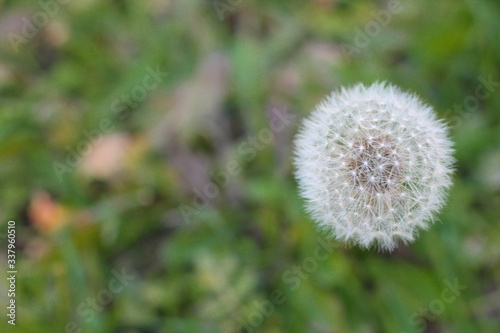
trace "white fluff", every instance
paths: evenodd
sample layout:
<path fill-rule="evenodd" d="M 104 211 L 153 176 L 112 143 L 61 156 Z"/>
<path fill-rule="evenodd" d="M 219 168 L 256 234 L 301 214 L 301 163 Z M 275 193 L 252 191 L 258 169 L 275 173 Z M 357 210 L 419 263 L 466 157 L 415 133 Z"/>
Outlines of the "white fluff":
<path fill-rule="evenodd" d="M 393 250 L 399 239 L 405 243 L 414 240 L 420 228 L 426 229 L 433 220 L 433 216 L 444 204 L 447 191 L 451 184 L 451 175 L 454 161 L 452 143 L 448 137 L 448 127 L 437 118 L 432 108 L 420 101 L 416 96 L 403 92 L 395 86 L 384 83 L 376 83 L 368 87 L 359 84 L 332 94 L 319 104 L 311 115 L 305 120 L 296 140 L 295 162 L 297 178 L 302 195 L 306 200 L 306 209 L 321 228 L 329 231 L 338 240 L 356 243 L 363 247 L 377 246 L 382 249 Z"/>

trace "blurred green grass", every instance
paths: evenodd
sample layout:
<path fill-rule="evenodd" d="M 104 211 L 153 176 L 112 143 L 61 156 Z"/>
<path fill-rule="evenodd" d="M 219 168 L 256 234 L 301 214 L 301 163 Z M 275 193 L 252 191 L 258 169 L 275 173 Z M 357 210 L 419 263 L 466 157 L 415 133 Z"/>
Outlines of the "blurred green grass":
<path fill-rule="evenodd" d="M 500 94 L 497 87 L 475 107 L 459 109 L 481 84 L 481 78 L 500 80 L 499 4 L 492 0 L 401 1 L 402 9 L 352 57 L 342 50 L 355 44 L 357 31 L 376 19 L 374 15 L 389 6 L 386 1 L 220 1 L 228 7 L 215 7 L 216 1 L 85 1 L 62 3 L 46 0 L 57 13 L 37 29 L 35 36 L 13 48 L 11 34 L 23 35 L 24 19 L 43 12 L 43 6 L 35 1 L 0 1 L 0 219 L 4 236 L 8 219 L 17 221 L 17 324 L 15 328 L 0 320 L 0 332 L 212 332 L 238 332 L 245 328 L 258 332 L 500 332 Z M 345 247 L 332 241 L 328 258 L 321 262 L 314 257 L 325 236 L 316 230 L 304 210 L 291 172 L 292 140 L 299 122 L 323 96 L 343 85 L 387 80 L 424 97 L 451 126 L 458 164 L 448 203 L 431 229 L 423 233 L 415 243 L 388 254 Z M 225 171 L 232 160 L 240 167 L 226 184 L 217 181 L 218 194 L 202 202 L 196 194 L 212 182 L 210 176 Z M 291 122 L 268 143 L 257 138 L 277 115 L 287 113 Z M 105 297 L 115 274 L 123 269 L 134 277 L 123 289 Z M 442 300 L 447 280 L 468 286 L 449 303 Z M 144 82 L 149 68 L 168 73 L 154 89 L 146 89 Z M 68 157 L 76 166 L 59 175 L 53 164 L 69 166 Z M 2 304 L 7 304 L 6 284 L 0 284 Z M 91 144 L 85 131 L 95 133 L 100 142 Z M 112 130 L 100 131 L 102 120 L 112 123 Z M 88 298 L 104 299 L 93 306 Z M 122 94 L 136 94 L 131 102 Z M 6 255 L 0 261 L 6 268 Z"/>

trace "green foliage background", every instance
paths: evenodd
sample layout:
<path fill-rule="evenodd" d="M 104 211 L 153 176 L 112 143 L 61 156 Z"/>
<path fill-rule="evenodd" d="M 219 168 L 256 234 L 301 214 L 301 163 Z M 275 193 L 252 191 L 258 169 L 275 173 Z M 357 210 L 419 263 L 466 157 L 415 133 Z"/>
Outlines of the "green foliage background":
<path fill-rule="evenodd" d="M 500 81 L 500 5 L 494 0 L 442 0 L 400 1 L 402 9 L 361 46 L 359 33 L 376 20 L 374 14 L 389 7 L 386 1 L 317 0 L 313 1 L 212 1 L 192 0 L 54 1 L 0 0 L 0 195 L 1 247 L 4 254 L 6 221 L 17 221 L 17 326 L 8 325 L 5 314 L 1 313 L 0 332 L 50 333 L 85 332 L 227 332 L 279 332 L 500 332 L 500 87 L 494 85 L 489 97 L 471 105 L 482 78 Z M 411 244 L 388 254 L 330 242 L 332 250 L 327 259 L 317 262 L 315 254 L 325 236 L 316 230 L 304 210 L 292 173 L 293 137 L 299 123 L 325 95 L 343 85 L 387 80 L 422 96 L 451 125 L 457 161 L 454 185 L 438 222 Z M 83 163 L 58 176 L 53 163 L 67 164 L 68 153 L 87 140 L 84 131 L 95 131 L 106 118 L 114 128 L 100 139 L 116 134 L 127 140 L 124 160 L 102 159 L 113 172 L 104 176 L 86 171 Z M 124 270 L 135 278 L 92 316 L 80 314 L 77 308 L 108 288 L 114 272 Z M 199 209 L 196 191 L 205 188 L 214 172 L 225 170 L 229 161 L 235 161 L 240 168 L 208 203 Z M 142 84 L 148 68 L 168 73 L 145 98 L 117 110 L 115 101 Z M 25 21 L 43 10 L 46 3 L 55 15 L 37 29 L 36 34 L 13 47 L 11 32 L 19 35 Z M 269 118 L 285 110 L 292 121 L 267 144 L 253 138 L 269 126 Z M 51 213 L 42 226 L 33 203 L 41 192 L 50 197 Z M 446 280 L 467 287 L 447 303 Z M 0 285 L 3 312 L 8 301 L 5 278 Z M 91 157 L 97 145 L 91 145 L 83 160 Z M 6 270 L 6 256 L 1 255 L 2 272 Z M 463 112 L 454 107 L 468 102 Z"/>

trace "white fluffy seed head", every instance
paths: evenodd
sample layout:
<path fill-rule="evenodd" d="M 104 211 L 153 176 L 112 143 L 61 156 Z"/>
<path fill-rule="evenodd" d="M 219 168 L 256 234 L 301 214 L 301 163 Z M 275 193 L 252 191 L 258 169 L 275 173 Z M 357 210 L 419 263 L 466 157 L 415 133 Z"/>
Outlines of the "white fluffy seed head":
<path fill-rule="evenodd" d="M 320 227 L 331 232 L 332 236 L 342 241 L 356 243 L 363 247 L 377 246 L 381 249 L 393 250 L 398 241 L 407 242 L 413 241 L 419 229 L 428 227 L 434 215 L 444 204 L 447 191 L 451 184 L 451 175 L 454 161 L 452 143 L 448 137 L 448 128 L 442 121 L 437 119 L 433 109 L 419 100 L 416 96 L 403 92 L 395 86 L 384 83 L 376 83 L 368 87 L 359 85 L 333 93 L 318 105 L 312 114 L 305 120 L 296 140 L 295 162 L 296 175 L 302 195 L 306 200 L 306 208 Z"/>

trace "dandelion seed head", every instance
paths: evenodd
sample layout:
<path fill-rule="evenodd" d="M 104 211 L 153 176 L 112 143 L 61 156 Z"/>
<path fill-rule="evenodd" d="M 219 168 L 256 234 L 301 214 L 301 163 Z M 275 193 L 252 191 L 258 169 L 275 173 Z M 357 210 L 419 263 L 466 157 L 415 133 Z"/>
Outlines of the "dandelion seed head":
<path fill-rule="evenodd" d="M 295 172 L 302 195 L 306 201 L 306 209 L 321 228 L 329 231 L 333 237 L 343 241 L 356 243 L 364 247 L 377 246 L 382 249 L 393 250 L 399 241 L 410 242 L 414 240 L 419 229 L 428 227 L 445 202 L 447 189 L 451 186 L 451 175 L 454 162 L 452 144 L 448 137 L 448 128 L 442 121 L 438 120 L 432 108 L 420 101 L 416 96 L 403 92 L 395 86 L 384 83 L 376 83 L 367 87 L 361 84 L 333 93 L 318 105 L 312 114 L 305 120 L 296 140 Z M 328 195 L 333 190 L 337 195 Z M 324 183 L 325 175 L 329 181 Z"/>

